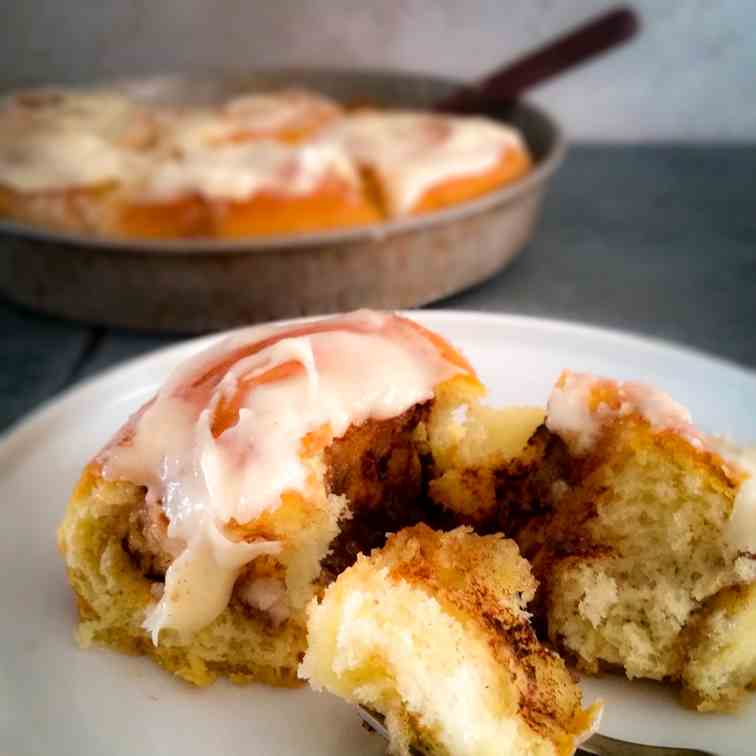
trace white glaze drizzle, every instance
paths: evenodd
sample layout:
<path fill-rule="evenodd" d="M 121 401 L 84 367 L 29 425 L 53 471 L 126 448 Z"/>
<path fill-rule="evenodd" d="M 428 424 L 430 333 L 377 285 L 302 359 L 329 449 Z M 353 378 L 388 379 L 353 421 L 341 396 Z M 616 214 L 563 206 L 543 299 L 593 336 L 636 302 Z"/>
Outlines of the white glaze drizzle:
<path fill-rule="evenodd" d="M 590 452 L 599 438 L 602 429 L 614 419 L 634 413 L 639 414 L 657 431 L 671 430 L 677 433 L 697 449 L 704 449 L 707 439 L 692 423 L 689 411 L 667 394 L 641 382 L 617 382 L 587 374 L 564 371 L 549 398 L 547 407 L 546 426 L 565 441 L 573 454 L 581 456 Z M 592 407 L 593 392 L 607 386 L 617 398 L 619 406 L 615 408 L 603 401 Z"/>
<path fill-rule="evenodd" d="M 0 184 L 20 192 L 52 191 L 95 186 L 111 182 L 127 182 L 137 180 L 147 169 L 143 151 L 156 137 L 156 125 L 145 110 L 117 92 L 103 91 L 35 90 L 7 98 L 0 109 Z"/>
<path fill-rule="evenodd" d="M 399 216 L 408 213 L 429 189 L 449 179 L 479 175 L 495 167 L 508 149 L 525 150 L 522 139 L 513 128 L 483 118 L 473 117 L 457 117 L 417 112 L 382 111 L 356 114 L 339 121 L 323 133 L 321 139 L 341 145 L 354 160 L 373 171 L 379 179 L 392 215 Z"/>
<path fill-rule="evenodd" d="M 344 182 L 350 187 L 358 187 L 359 180 L 348 157 L 334 145 L 311 145 L 293 146 L 265 139 L 251 142 L 201 148 L 158 164 L 139 190 L 139 197 L 149 200 L 164 201 L 191 194 L 213 199 L 243 201 L 265 191 L 286 196 L 304 195 L 315 191 L 322 182 L 334 178 Z"/>
<path fill-rule="evenodd" d="M 285 491 L 307 492 L 308 469 L 300 456 L 302 439 L 310 432 L 328 425 L 334 438 L 368 419 L 389 419 L 432 397 L 436 384 L 465 370 L 445 358 L 431 340 L 399 316 L 362 311 L 297 328 L 321 328 L 308 334 L 293 327 L 262 327 L 242 330 L 189 361 L 174 372 L 152 402 L 144 407 L 98 458 L 104 478 L 127 480 L 147 488 L 147 503 L 159 501 L 169 522 L 166 536 L 186 546 L 167 571 L 165 592 L 144 623 L 156 644 L 164 626 L 189 634 L 207 625 L 224 609 L 241 568 L 261 554 L 277 554 L 282 544 L 260 540 L 250 543 L 231 540 L 224 528 L 232 519 L 241 524 L 251 523 L 264 512 L 276 510 Z M 218 429 L 215 424 L 226 406 L 237 398 L 240 402 L 233 423 Z M 283 365 L 291 374 L 249 387 Z M 250 354 L 252 345 L 262 347 Z"/>
<path fill-rule="evenodd" d="M 0 184 L 21 192 L 53 191 L 95 186 L 113 182 L 137 188 L 156 168 L 157 174 L 146 183 L 158 194 L 170 194 L 171 185 L 200 187 L 200 193 L 212 197 L 248 197 L 254 185 L 289 194 L 308 192 L 328 171 L 356 184 L 356 173 L 346 156 L 334 147 L 310 147 L 297 151 L 282 144 L 256 150 L 245 150 L 244 138 L 269 136 L 286 129 L 306 128 L 337 117 L 342 110 L 326 97 L 298 90 L 285 90 L 278 93 L 242 95 L 216 107 L 176 108 L 142 105 L 116 90 L 81 90 L 49 89 L 26 92 L 7 98 L 0 109 Z M 191 156 L 185 164 L 175 159 L 182 155 Z"/>
<path fill-rule="evenodd" d="M 166 138 L 171 147 L 185 153 L 214 146 L 219 146 L 230 140 L 269 137 L 286 130 L 313 128 L 339 116 L 343 111 L 335 102 L 321 95 L 303 90 L 289 89 L 278 92 L 247 94 L 236 97 L 219 106 L 177 110 L 171 116 Z"/>
<path fill-rule="evenodd" d="M 525 149 L 515 130 L 482 118 L 463 118 L 411 112 L 363 113 L 341 118 L 342 109 L 326 97 L 299 90 L 243 95 L 216 107 L 175 108 L 142 105 L 115 90 L 60 90 L 37 90 L 7 99 L 0 111 L 0 184 L 20 192 L 55 191 L 117 183 L 148 199 L 166 200 L 191 192 L 214 199 L 247 199 L 263 189 L 290 196 L 311 192 L 325 176 L 334 175 L 357 187 L 359 181 L 356 165 L 369 166 L 379 178 L 392 216 L 408 213 L 428 189 L 448 179 L 477 175 L 494 167 L 508 148 Z M 312 142 L 298 149 L 269 139 L 284 130 L 319 126 L 336 121 Z"/>

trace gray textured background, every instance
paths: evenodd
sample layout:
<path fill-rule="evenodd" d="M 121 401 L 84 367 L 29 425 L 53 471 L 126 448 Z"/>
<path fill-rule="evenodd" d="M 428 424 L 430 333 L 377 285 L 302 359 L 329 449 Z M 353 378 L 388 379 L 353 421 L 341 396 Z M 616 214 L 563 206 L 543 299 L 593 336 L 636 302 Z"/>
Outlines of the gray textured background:
<path fill-rule="evenodd" d="M 612 5 L 601 0 L 470 0 L 466 2 L 398 0 L 360 4 L 346 0 L 275 1 L 211 0 L 68 0 L 6 0 L 0 31 L 0 86 L 37 81 L 86 81 L 98 76 L 213 68 L 308 64 L 387 66 L 440 73 L 462 78 L 473 77 Z M 563 118 L 571 137 L 597 140 L 746 140 L 756 138 L 756 8 L 752 0 L 637 0 L 634 4 L 644 19 L 643 37 L 604 60 L 542 88 L 534 98 Z"/>

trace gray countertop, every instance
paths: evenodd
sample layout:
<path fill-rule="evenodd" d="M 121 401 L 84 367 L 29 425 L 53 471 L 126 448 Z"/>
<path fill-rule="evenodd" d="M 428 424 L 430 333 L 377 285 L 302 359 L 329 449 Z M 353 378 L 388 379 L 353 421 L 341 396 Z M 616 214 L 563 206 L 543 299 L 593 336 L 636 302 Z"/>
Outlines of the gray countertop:
<path fill-rule="evenodd" d="M 549 317 L 611 327 L 671 340 L 756 368 L 756 146 L 619 146 L 573 145 L 549 192 L 538 232 L 520 257 L 508 268 L 486 283 L 433 306 Z M 0 301 L 0 429 L 6 427 L 39 404 L 74 383 L 120 361 L 179 340 L 180 336 L 143 334 L 70 323 L 29 313 Z"/>

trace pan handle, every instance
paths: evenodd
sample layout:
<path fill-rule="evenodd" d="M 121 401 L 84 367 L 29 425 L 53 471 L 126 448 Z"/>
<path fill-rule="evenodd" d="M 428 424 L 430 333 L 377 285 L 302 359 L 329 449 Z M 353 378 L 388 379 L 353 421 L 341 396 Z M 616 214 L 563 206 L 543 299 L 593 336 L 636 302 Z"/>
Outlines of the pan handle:
<path fill-rule="evenodd" d="M 633 38 L 639 29 L 640 21 L 636 12 L 628 7 L 619 7 L 601 15 L 539 48 L 526 54 L 521 58 L 493 72 L 476 85 L 465 87 L 435 105 L 435 110 L 463 113 L 486 111 L 486 107 L 510 106 L 525 91 L 561 74 L 574 67 Z"/>

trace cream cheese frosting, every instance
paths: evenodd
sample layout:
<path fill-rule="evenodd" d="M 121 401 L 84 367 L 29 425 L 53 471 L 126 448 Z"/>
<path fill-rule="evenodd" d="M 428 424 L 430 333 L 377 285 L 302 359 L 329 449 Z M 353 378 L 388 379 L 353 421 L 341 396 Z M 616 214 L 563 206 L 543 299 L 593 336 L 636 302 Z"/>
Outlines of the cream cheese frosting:
<path fill-rule="evenodd" d="M 211 147 L 198 148 L 186 154 L 159 163 L 141 187 L 140 196 L 152 200 L 163 201 L 190 194 L 195 194 L 210 199 L 242 201 L 262 192 L 291 196 L 312 193 L 328 178 L 335 178 L 353 187 L 358 186 L 359 180 L 348 157 L 334 145 L 310 145 L 294 146 L 266 139 Z"/>
<path fill-rule="evenodd" d="M 375 172 L 381 181 L 390 213 L 397 216 L 408 213 L 429 189 L 447 180 L 480 174 L 492 169 L 500 162 L 507 149 L 525 149 L 522 139 L 515 130 L 502 124 L 478 117 L 457 117 L 417 112 L 384 112 L 355 113 L 326 130 L 321 139 L 341 145 L 354 160 Z"/>
<path fill-rule="evenodd" d="M 246 130 L 252 132 L 270 132 L 309 125 L 317 120 L 334 117 L 341 113 L 341 108 L 333 101 L 321 95 L 298 89 L 289 89 L 278 92 L 246 94 L 229 100 L 224 107 L 224 113 L 234 120 Z"/>
<path fill-rule="evenodd" d="M 342 110 L 326 97 L 298 90 L 285 90 L 278 93 L 242 95 L 215 107 L 178 109 L 156 105 L 144 106 L 117 90 L 44 89 L 26 92 L 7 98 L 0 107 L 0 184 L 21 192 L 53 191 L 115 183 L 140 187 L 143 179 L 158 196 L 190 185 L 206 196 L 238 197 L 250 195 L 250 186 L 262 185 L 292 194 L 306 192 L 321 178 L 324 171 L 334 171 L 355 184 L 357 175 L 348 158 L 334 146 L 313 146 L 297 151 L 287 145 L 270 142 L 256 149 L 247 142 L 235 140 L 251 136 L 274 136 L 276 132 L 307 127 L 336 117 Z"/>
<path fill-rule="evenodd" d="M 116 181 L 120 182 L 138 179 L 146 169 L 143 151 L 156 137 L 155 125 L 145 110 L 121 94 L 111 91 L 32 90 L 6 99 L 0 107 L 0 184 L 20 192 L 51 191 L 94 186 Z"/>
<path fill-rule="evenodd" d="M 217 107 L 196 108 L 172 113 L 167 131 L 167 140 L 171 147 L 185 153 L 214 146 L 237 139 L 271 136 L 289 130 L 305 129 L 328 121 L 339 116 L 343 110 L 334 101 L 320 95 L 302 90 L 289 89 L 278 92 L 246 94 L 236 97 Z"/>
<path fill-rule="evenodd" d="M 665 393 L 643 383 L 633 381 L 617 382 L 587 374 L 564 371 L 548 400 L 546 424 L 551 431 L 562 437 L 575 455 L 583 455 L 590 452 L 598 439 L 604 426 L 613 419 L 635 413 L 639 414 L 656 430 L 671 430 L 681 435 L 696 448 L 703 449 L 706 443 L 706 437 L 695 428 L 688 410 Z M 611 404 L 605 401 L 593 402 L 594 393 L 607 388 L 617 401 Z"/>
<path fill-rule="evenodd" d="M 173 107 L 157 104 L 142 104 L 117 89 L 49 89 L 29 91 L 7 98 L 0 108 L 0 184 L 17 192 L 41 192 L 114 185 L 128 189 L 128 196 L 163 201 L 190 194 L 221 200 L 244 200 L 263 190 L 289 196 L 311 193 L 325 177 L 335 176 L 356 188 L 361 184 L 360 169 L 370 170 L 376 177 L 389 214 L 398 217 L 411 211 L 428 190 L 448 180 L 479 175 L 496 167 L 509 148 L 526 149 L 516 130 L 486 119 L 407 111 L 360 112 L 346 115 L 338 104 L 321 95 L 299 90 L 242 95 L 215 106 Z M 294 146 L 278 140 L 278 136 L 314 129 L 305 145 Z"/>
<path fill-rule="evenodd" d="M 148 614 L 144 624 L 157 644 L 161 628 L 173 628 L 184 634 L 200 630 L 224 610 L 241 569 L 262 554 L 276 554 L 282 546 L 277 542 L 260 539 L 250 542 L 234 540 L 225 527 L 231 523 L 248 524 L 263 513 L 276 510 L 285 491 L 307 492 L 308 469 L 301 455 L 303 437 L 326 426 L 334 439 L 368 419 L 388 419 L 399 415 L 417 403 L 431 399 L 437 384 L 467 369 L 462 362 L 453 360 L 432 336 L 408 320 L 395 315 L 360 311 L 346 316 L 294 326 L 250 328 L 237 332 L 179 367 L 156 395 L 97 458 L 105 479 L 124 480 L 146 487 L 147 504 L 159 502 L 168 520 L 167 538 L 184 546 L 166 573 L 164 594 Z M 259 584 L 247 597 L 258 605 L 267 604 L 272 598 Z"/>

